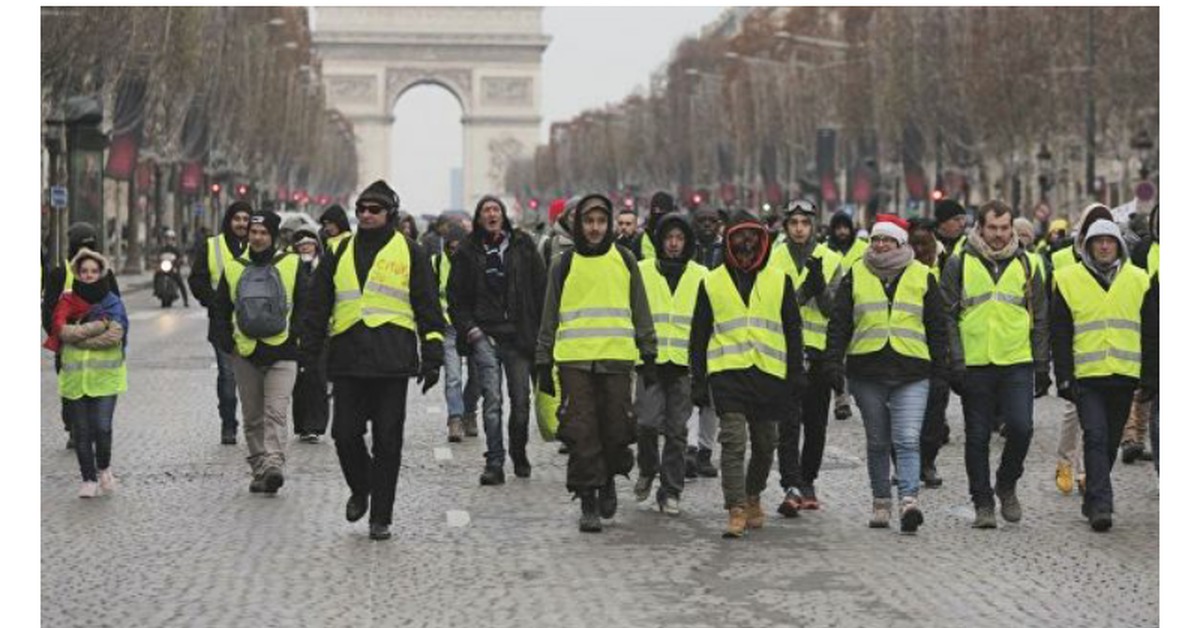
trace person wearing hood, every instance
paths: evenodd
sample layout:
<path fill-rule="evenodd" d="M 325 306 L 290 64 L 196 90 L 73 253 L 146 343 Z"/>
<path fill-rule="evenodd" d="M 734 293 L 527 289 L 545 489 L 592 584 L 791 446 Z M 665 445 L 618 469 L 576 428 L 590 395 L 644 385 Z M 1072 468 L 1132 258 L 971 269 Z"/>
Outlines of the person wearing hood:
<path fill-rule="evenodd" d="M 949 381 L 935 374 L 930 380 L 930 390 L 920 436 L 921 468 L 921 480 L 926 488 L 938 488 L 944 483 L 937 470 L 936 461 L 942 447 L 949 442 L 950 429 L 946 419 L 946 412 L 949 402 L 950 390 Z M 942 245 L 936 238 L 936 221 L 928 218 L 915 218 L 910 220 L 908 230 L 909 244 L 913 250 L 916 260 L 930 267 L 935 279 L 940 282 L 940 270 L 936 264 Z"/>
<path fill-rule="evenodd" d="M 221 422 L 221 444 L 236 445 L 238 428 L 237 413 L 238 398 L 230 354 L 218 347 L 216 331 L 212 323 L 212 306 L 220 279 L 236 258 L 240 257 L 245 250 L 252 207 L 246 201 L 235 201 L 227 207 L 223 217 L 220 233 L 204 240 L 198 240 L 191 259 L 190 272 L 187 280 L 192 293 L 202 306 L 209 309 L 209 324 L 207 338 L 215 353 L 217 366 L 217 383 L 218 411 Z"/>
<path fill-rule="evenodd" d="M 96 229 L 89 222 L 72 223 L 68 229 L 68 253 L 62 263 L 49 271 L 46 276 L 46 286 L 42 293 L 41 313 L 42 317 L 42 326 L 45 333 L 50 334 L 54 311 L 62 295 L 74 290 L 76 274 L 70 261 L 82 250 L 99 251 Z M 64 431 L 68 432 L 67 449 L 74 449 L 76 445 L 69 418 L 65 412 L 66 404 L 64 399 L 62 417 Z M 105 263 L 104 279 L 114 294 L 119 297 L 120 292 L 116 277 L 111 268 Z M 55 353 L 55 369 L 57 373 L 61 368 L 61 354 Z"/>
<path fill-rule="evenodd" d="M 370 511 L 369 538 L 382 541 L 391 537 L 391 524 L 402 449 L 409 378 L 415 377 L 423 395 L 436 385 L 443 364 L 445 320 L 439 304 L 437 282 L 428 258 L 419 252 L 416 242 L 397 230 L 400 204 L 397 193 L 380 179 L 365 188 L 356 201 L 359 230 L 335 251 L 327 251 L 317 270 L 310 296 L 312 304 L 304 321 L 301 343 L 303 363 L 313 365 L 325 340 L 329 339 L 328 377 L 333 381 L 334 409 L 332 432 L 342 472 L 351 493 L 344 510 L 347 520 L 355 523 Z M 363 438 L 371 421 L 372 448 L 369 453 Z"/>
<path fill-rule="evenodd" d="M 308 306 L 308 293 L 296 288 L 302 284 L 303 269 L 298 256 L 287 251 L 280 241 L 280 217 L 272 211 L 255 211 L 250 217 L 246 250 L 224 269 L 212 298 L 209 315 L 219 349 L 229 354 L 243 414 L 243 431 L 249 453 L 247 460 L 253 476 L 249 492 L 275 494 L 284 482 L 283 468 L 285 463 L 286 433 L 291 396 L 296 380 L 299 356 L 297 345 L 301 318 Z M 257 330 L 258 318 L 253 314 L 267 312 L 267 304 L 274 311 L 275 303 L 263 303 L 262 288 L 255 288 L 259 278 L 267 276 L 264 267 L 277 286 L 282 286 L 286 314 L 282 331 L 268 335 Z M 243 283 L 243 276 L 251 280 Z"/>
<path fill-rule="evenodd" d="M 401 212 L 400 218 L 395 224 L 395 229 L 403 234 L 415 242 L 420 246 L 418 228 L 414 217 L 408 213 Z"/>
<path fill-rule="evenodd" d="M 556 199 L 551 205 L 548 216 L 552 225 L 545 239 L 541 242 L 540 251 L 545 267 L 550 268 L 553 262 L 564 252 L 571 249 L 573 245 L 572 234 L 575 209 L 580 197 L 576 195 L 568 199 Z"/>
<path fill-rule="evenodd" d="M 678 515 L 685 474 L 685 452 L 687 445 L 687 424 L 692 408 L 691 384 L 688 374 L 688 343 L 696 296 L 707 269 L 692 259 L 695 239 L 685 215 L 676 213 L 661 218 L 654 240 L 657 244 L 656 256 L 638 262 L 654 322 L 658 349 L 656 364 L 646 368 L 657 368 L 657 375 L 648 383 L 641 378 L 637 381 L 635 409 L 638 418 L 637 457 L 639 474 L 635 487 L 637 502 L 645 501 L 649 496 L 655 476 L 660 480 L 656 500 L 659 510 L 669 515 Z M 659 435 L 666 441 L 659 450 Z"/>
<path fill-rule="evenodd" d="M 447 421 L 449 442 L 461 442 L 464 437 L 478 437 L 476 417 L 477 404 L 480 397 L 479 380 L 474 363 L 466 353 L 458 350 L 458 336 L 450 320 L 447 289 L 455 255 L 467 238 L 467 230 L 455 223 L 449 223 L 443 237 L 443 250 L 433 256 L 432 263 L 439 287 L 439 294 L 446 325 L 444 345 L 444 391 L 448 416 Z M 464 387 L 463 380 L 462 357 L 468 357 L 468 381 Z"/>
<path fill-rule="evenodd" d="M 696 444 L 688 446 L 685 456 L 685 477 L 689 479 L 700 477 L 718 478 L 719 472 L 712 462 L 713 452 L 716 445 L 719 424 L 719 420 L 711 401 L 698 409 L 694 432 Z M 696 239 L 693 259 L 709 270 L 722 266 L 724 262 L 724 243 L 722 238 L 726 214 L 706 205 L 702 205 L 693 210 L 692 218 Z M 690 420 L 688 432 L 693 432 Z"/>
<path fill-rule="evenodd" d="M 1057 451 L 1059 459 L 1056 466 L 1056 487 L 1064 494 L 1070 494 L 1073 483 L 1081 495 L 1085 492 L 1086 476 L 1083 460 L 1083 448 L 1082 431 L 1075 404 L 1070 400 L 1066 400 L 1066 407 L 1060 426 Z M 1076 264 L 1081 258 L 1086 232 L 1096 220 L 1113 220 L 1112 210 L 1100 203 L 1090 203 L 1081 213 L 1073 238 L 1065 238 L 1049 256 L 1046 271 L 1050 282 L 1051 304 L 1057 289 L 1056 276 L 1058 272 Z M 1050 333 L 1055 333 L 1053 324 Z"/>
<path fill-rule="evenodd" d="M 1048 320 L 1045 290 L 1033 258 L 1037 255 L 1023 249 L 1014 227 L 1014 210 L 1001 200 L 991 200 L 980 206 L 975 227 L 968 232 L 964 247 L 945 262 L 940 287 L 946 305 L 952 387 L 962 400 L 966 443 L 964 454 L 971 498 L 975 508 L 974 528 L 996 528 L 995 498 L 999 498 L 1002 518 L 1013 524 L 1023 517 L 1016 489 L 1032 439 L 1034 398 L 1046 395 L 1050 386 Z M 989 444 L 997 408 L 1006 428 L 1006 438 L 993 489 L 990 477 Z"/>
<path fill-rule="evenodd" d="M 329 420 L 329 401 L 323 351 L 322 356 L 312 367 L 298 371 L 292 395 L 293 430 L 302 442 L 313 444 L 320 442 L 320 437 L 326 430 Z M 291 251 L 299 257 L 300 272 L 295 290 L 306 295 L 310 292 L 314 274 L 319 265 L 323 251 L 317 233 L 306 227 L 301 227 L 292 234 Z"/>
<path fill-rule="evenodd" d="M 574 248 L 554 261 L 549 273 L 535 357 L 539 390 L 553 396 L 556 390 L 552 374 L 557 365 L 562 388 L 562 419 L 556 436 L 569 448 L 566 488 L 581 500 L 580 532 L 601 532 L 601 518 L 612 519 L 618 507 L 614 476 L 628 474 L 635 460 L 628 446 L 636 442 L 636 420 L 632 409 L 631 374 L 637 364 L 642 384 L 653 387 L 657 382 L 656 330 L 635 256 L 614 244 L 613 203 L 603 194 L 588 194 L 579 200 L 573 230 Z"/>
<path fill-rule="evenodd" d="M 659 220 L 664 216 L 677 210 L 674 197 L 664 191 L 658 191 L 651 198 L 648 217 L 642 233 L 638 235 L 634 245 L 633 250 L 639 260 L 652 259 L 658 246 L 654 240 Z"/>
<path fill-rule="evenodd" d="M 868 469 L 873 498 L 870 528 L 887 528 L 890 524 L 892 506 L 890 478 L 891 454 L 894 448 L 899 489 L 901 532 L 914 533 L 924 519 L 918 503 L 920 467 L 919 441 L 932 376 L 946 373 L 947 339 L 943 302 L 929 266 L 915 260 L 907 232 L 896 217 L 885 221 L 881 215 L 872 228 L 870 250 L 850 270 L 838 287 L 833 315 L 830 319 L 826 367 L 835 370 L 829 378 L 840 378 L 844 355 L 846 380 L 861 412 L 866 433 Z"/>
<path fill-rule="evenodd" d="M 502 415 L 501 383 L 506 382 L 509 395 L 508 452 L 516 477 L 530 478 L 531 467 L 526 451 L 529 429 L 531 371 L 546 283 L 546 272 L 533 240 L 524 231 L 513 228 L 502 200 L 485 194 L 476 205 L 471 234 L 455 255 L 448 282 L 448 312 L 456 333 L 477 369 L 483 401 L 483 422 L 487 445 L 484 470 L 480 477 L 481 485 L 499 485 L 505 483 L 505 455 Z"/>
<path fill-rule="evenodd" d="M 725 236 L 725 265 L 709 271 L 699 289 L 689 342 L 693 403 L 701 407 L 712 402 L 720 419 L 721 471 L 724 506 L 729 515 L 725 538 L 741 538 L 747 529 L 761 528 L 765 522 L 760 496 L 766 485 L 778 441 L 777 422 L 788 416 L 794 399 L 800 399 L 805 387 L 804 336 L 800 312 L 791 278 L 784 271 L 766 265 L 771 240 L 765 226 L 753 215 L 742 210 L 733 217 Z M 748 465 L 745 453 L 749 445 L 750 453 Z"/>
<path fill-rule="evenodd" d="M 834 383 L 825 379 L 828 369 L 821 367 L 826 347 L 828 318 L 831 313 L 836 286 L 841 277 L 841 256 L 815 238 L 817 207 L 807 200 L 796 200 L 789 204 L 783 216 L 783 234 L 785 239 L 772 250 L 767 266 L 784 272 L 797 288 L 795 294 L 804 329 L 804 349 L 809 367 L 808 385 L 793 410 L 781 422 L 778 454 L 781 488 L 785 491 L 784 499 L 777 510 L 786 517 L 798 517 L 801 510 L 815 510 L 819 508 L 814 485 L 822 462 L 829 411 Z M 803 451 L 799 448 L 802 430 L 804 435 Z"/>
<path fill-rule="evenodd" d="M 1154 414 L 1157 407 L 1157 400 L 1144 399 L 1139 390 L 1132 407 L 1122 436 L 1121 449 L 1121 457 L 1124 464 L 1131 464 L 1140 460 L 1155 460 L 1157 470 L 1157 445 L 1152 441 L 1152 451 L 1146 451 L 1145 444 L 1148 426 L 1154 425 L 1157 420 Z M 1149 232 L 1132 249 L 1130 253 L 1131 262 L 1145 271 L 1152 278 L 1157 278 L 1159 263 L 1158 214 L 1157 204 L 1152 210 L 1147 221 Z"/>
<path fill-rule="evenodd" d="M 345 210 L 340 204 L 332 204 L 322 214 L 319 219 L 324 250 L 332 250 L 344 240 L 353 235 Z"/>
<path fill-rule="evenodd" d="M 1055 272 L 1057 288 L 1051 307 L 1052 349 L 1059 396 L 1075 403 L 1083 432 L 1084 464 L 1087 476 L 1082 511 L 1094 531 L 1105 532 L 1113 525 L 1113 492 L 1110 474 L 1133 397 L 1140 384 L 1143 399 L 1152 400 L 1158 395 L 1158 361 L 1157 278 L 1153 279 L 1131 262 L 1119 227 L 1108 219 L 1098 219 L 1091 223 L 1084 236 L 1080 262 Z"/>
<path fill-rule="evenodd" d="M 841 256 L 842 275 L 847 274 L 854 263 L 860 260 L 868 248 L 868 244 L 866 240 L 857 236 L 855 232 L 853 220 L 849 214 L 840 211 L 834 212 L 830 220 L 830 232 L 826 243 L 833 251 Z M 844 380 L 835 382 L 834 417 L 838 420 L 846 420 L 853 416 L 849 395 Z"/>
<path fill-rule="evenodd" d="M 125 348 L 129 324 L 124 305 L 107 278 L 110 269 L 107 259 L 87 247 L 79 247 L 70 261 L 72 285 L 56 302 L 45 347 L 54 351 L 62 366 L 58 373 L 58 389 L 64 405 L 63 412 L 71 427 L 82 480 L 78 496 L 85 499 L 112 492 L 116 485 L 110 465 L 112 445 L 112 421 L 117 395 L 127 390 Z"/>
<path fill-rule="evenodd" d="M 935 204 L 935 216 L 937 223 L 935 234 L 943 248 L 938 261 L 939 268 L 944 269 L 947 259 L 951 256 L 959 254 L 965 242 L 966 218 L 966 211 L 962 204 L 953 199 L 942 199 Z"/>

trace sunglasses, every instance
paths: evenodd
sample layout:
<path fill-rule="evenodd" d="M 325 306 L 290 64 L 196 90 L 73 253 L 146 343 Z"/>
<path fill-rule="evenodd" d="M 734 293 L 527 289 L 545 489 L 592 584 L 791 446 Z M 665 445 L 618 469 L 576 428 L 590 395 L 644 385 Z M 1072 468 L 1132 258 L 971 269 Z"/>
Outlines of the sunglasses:
<path fill-rule="evenodd" d="M 387 211 L 384 207 L 377 205 L 360 205 L 356 207 L 356 213 L 362 213 L 366 212 L 375 215 L 383 213 Z"/>

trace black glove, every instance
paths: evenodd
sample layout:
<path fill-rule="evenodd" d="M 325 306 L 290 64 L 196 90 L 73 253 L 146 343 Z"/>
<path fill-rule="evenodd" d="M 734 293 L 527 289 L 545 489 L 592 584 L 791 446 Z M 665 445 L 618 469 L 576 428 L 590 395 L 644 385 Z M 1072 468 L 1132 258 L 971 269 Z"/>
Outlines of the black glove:
<path fill-rule="evenodd" d="M 1046 396 L 1048 394 L 1051 383 L 1051 379 L 1049 373 L 1040 371 L 1035 373 L 1034 399 Z"/>
<path fill-rule="evenodd" d="M 844 392 L 844 365 L 839 361 L 828 359 L 830 360 L 822 360 L 817 368 L 821 370 L 822 376 L 828 381 L 830 386 L 836 393 L 841 394 Z"/>
<path fill-rule="evenodd" d="M 958 369 L 952 369 L 947 372 L 946 379 L 952 391 L 960 398 L 964 396 L 964 389 L 965 371 Z"/>
<path fill-rule="evenodd" d="M 660 381 L 658 365 L 651 362 L 640 365 L 637 369 L 638 376 L 641 380 L 644 387 L 648 389 L 657 385 Z"/>
<path fill-rule="evenodd" d="M 431 368 L 423 369 L 416 379 L 419 384 L 423 384 L 421 390 L 422 394 L 426 394 L 429 390 L 435 386 L 439 380 L 440 372 L 440 365 Z"/>
<path fill-rule="evenodd" d="M 1076 399 L 1074 388 L 1072 387 L 1070 382 L 1059 382 L 1057 390 L 1057 396 L 1062 399 L 1075 403 Z"/>
<path fill-rule="evenodd" d="M 703 380 L 694 380 L 692 384 L 691 393 L 692 404 L 699 408 L 704 408 L 710 406 L 710 395 L 707 381 Z"/>
<path fill-rule="evenodd" d="M 803 296 L 808 299 L 815 298 L 825 290 L 827 285 L 823 273 L 823 264 L 820 258 L 810 256 L 806 262 L 805 266 L 808 272 L 801 288 Z"/>
<path fill-rule="evenodd" d="M 539 391 L 553 397 L 557 394 L 552 374 L 553 366 L 549 364 L 543 364 L 536 367 L 537 386 Z"/>

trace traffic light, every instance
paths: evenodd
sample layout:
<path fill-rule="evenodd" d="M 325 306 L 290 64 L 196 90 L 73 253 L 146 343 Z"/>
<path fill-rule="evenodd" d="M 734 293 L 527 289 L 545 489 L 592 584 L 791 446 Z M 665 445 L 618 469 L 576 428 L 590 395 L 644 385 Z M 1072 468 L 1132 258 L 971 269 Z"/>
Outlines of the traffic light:
<path fill-rule="evenodd" d="M 212 183 L 210 186 L 210 193 L 214 196 L 219 196 L 222 188 L 221 184 L 217 183 Z"/>
<path fill-rule="evenodd" d="M 535 211 L 538 209 L 539 203 L 536 198 L 533 198 L 528 201 L 528 205 L 529 209 Z"/>
<path fill-rule="evenodd" d="M 940 189 L 935 188 L 932 193 L 932 200 L 936 202 L 942 200 L 944 197 L 944 192 Z"/>
<path fill-rule="evenodd" d="M 633 208 L 634 204 L 634 199 L 631 197 L 626 197 L 624 200 L 624 206 L 627 208 Z"/>
<path fill-rule="evenodd" d="M 249 192 L 249 186 L 245 184 L 238 184 L 235 189 L 236 194 L 239 199 L 243 199 L 246 198 Z"/>
<path fill-rule="evenodd" d="M 694 208 L 699 206 L 702 200 L 702 195 L 698 193 L 694 193 L 691 197 L 691 204 Z"/>

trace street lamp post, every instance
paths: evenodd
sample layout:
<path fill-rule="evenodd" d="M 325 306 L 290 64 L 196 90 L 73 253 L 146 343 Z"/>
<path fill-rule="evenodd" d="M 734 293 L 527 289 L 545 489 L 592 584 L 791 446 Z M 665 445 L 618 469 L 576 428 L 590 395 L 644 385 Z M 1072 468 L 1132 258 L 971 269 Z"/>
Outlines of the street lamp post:
<path fill-rule="evenodd" d="M 1137 152 L 1140 161 L 1139 174 L 1140 180 L 1144 181 L 1148 179 L 1150 171 L 1148 166 L 1154 147 L 1154 143 L 1146 130 L 1142 129 L 1134 138 L 1131 142 L 1131 148 Z"/>
<path fill-rule="evenodd" d="M 66 123 L 62 120 L 46 120 L 47 127 L 44 136 L 44 143 L 49 155 L 49 171 L 47 184 L 49 188 L 59 185 L 59 172 L 60 168 L 59 159 L 63 152 L 63 128 Z M 65 208 L 51 207 L 49 218 L 49 235 L 50 259 L 59 264 L 63 249 L 61 245 L 62 217 Z"/>

